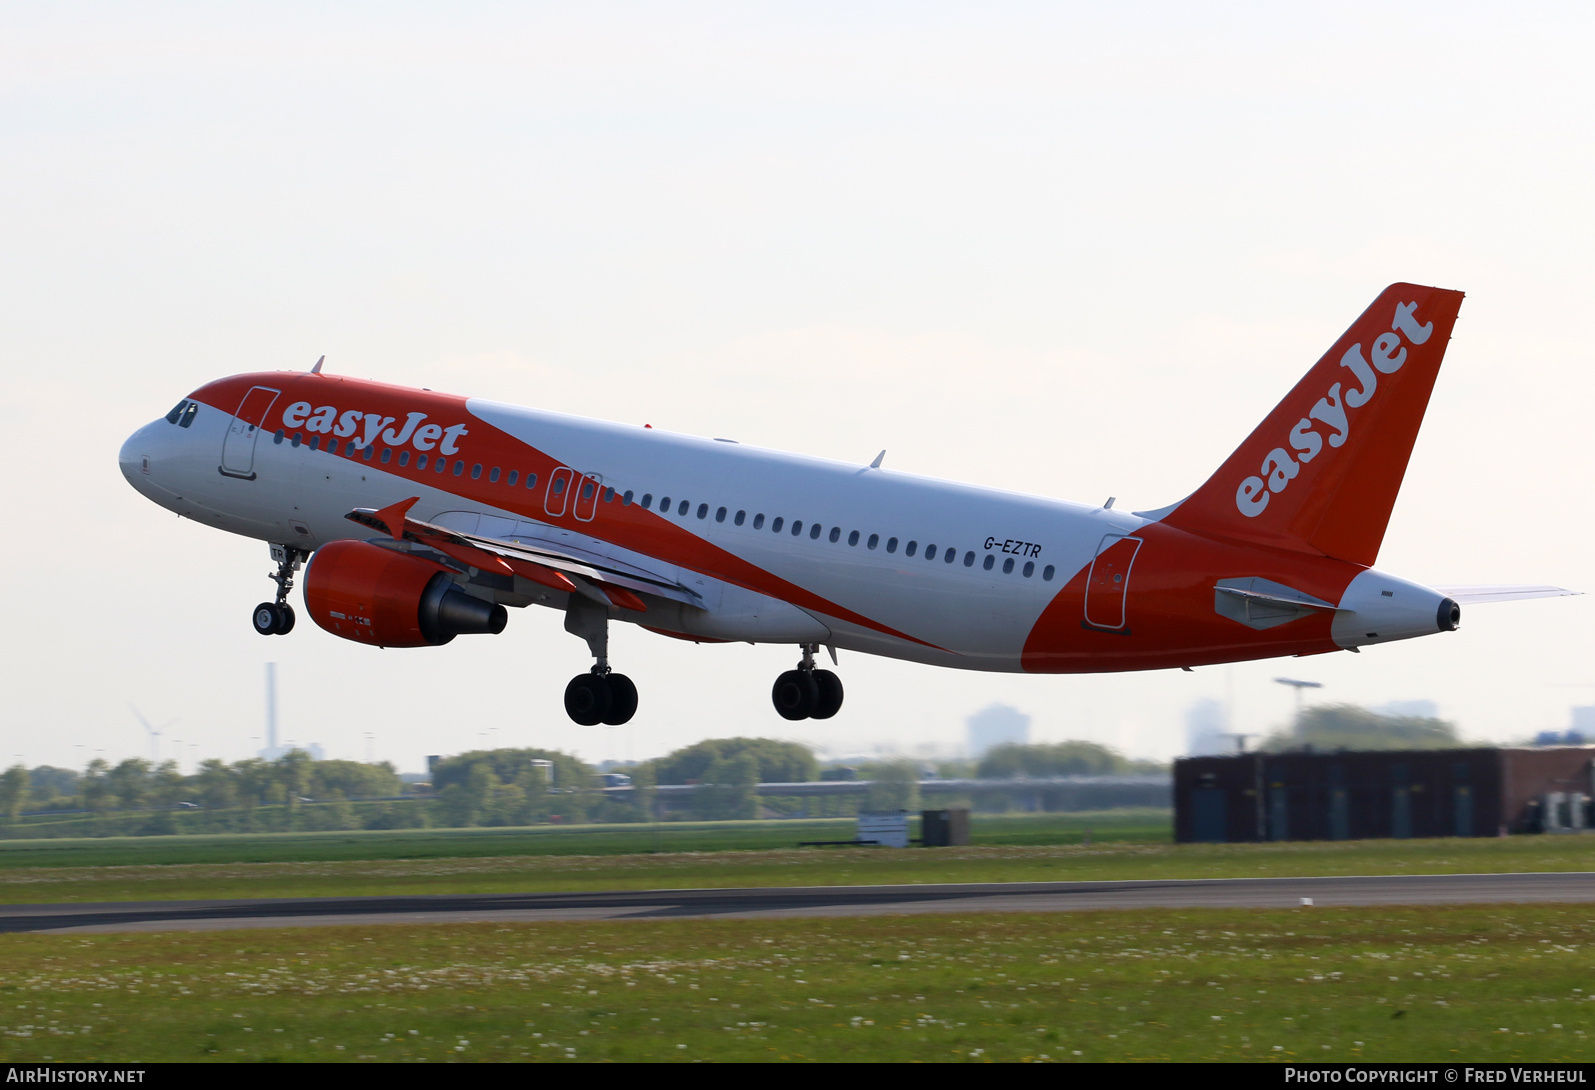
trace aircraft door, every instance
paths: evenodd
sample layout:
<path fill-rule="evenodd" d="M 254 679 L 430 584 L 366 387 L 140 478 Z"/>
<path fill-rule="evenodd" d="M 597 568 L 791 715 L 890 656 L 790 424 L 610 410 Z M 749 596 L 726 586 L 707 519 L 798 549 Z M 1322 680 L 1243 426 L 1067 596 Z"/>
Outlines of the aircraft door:
<path fill-rule="evenodd" d="M 567 467 L 560 467 L 551 472 L 545 494 L 545 513 L 554 517 L 564 516 L 570 501 L 570 493 L 575 472 Z"/>
<path fill-rule="evenodd" d="M 244 397 L 224 437 L 220 471 L 223 475 L 254 481 L 253 460 L 258 433 L 280 391 L 263 387 L 253 387 Z"/>
<path fill-rule="evenodd" d="M 1123 630 L 1126 623 L 1126 603 L 1130 576 L 1135 558 L 1142 543 L 1141 539 L 1120 535 L 1105 535 L 1100 544 L 1088 575 L 1084 604 L 1085 622 L 1089 627 L 1113 631 Z"/>
<path fill-rule="evenodd" d="M 602 490 L 602 478 L 595 474 L 589 474 L 577 479 L 575 483 L 579 490 L 575 498 L 573 512 L 577 521 L 591 521 L 595 517 L 600 494 Z"/>

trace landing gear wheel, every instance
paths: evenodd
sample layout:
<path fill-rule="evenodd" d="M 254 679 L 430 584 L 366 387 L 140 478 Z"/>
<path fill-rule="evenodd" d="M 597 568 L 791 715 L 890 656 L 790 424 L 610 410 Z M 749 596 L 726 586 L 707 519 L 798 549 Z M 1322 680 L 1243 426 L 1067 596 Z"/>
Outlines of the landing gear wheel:
<path fill-rule="evenodd" d="M 820 694 L 812 672 L 794 669 L 779 675 L 772 689 L 772 701 L 778 714 L 790 721 L 804 720 L 813 716 Z"/>
<path fill-rule="evenodd" d="M 263 602 L 256 606 L 252 614 L 252 623 L 256 632 L 262 635 L 274 635 L 280 633 L 283 620 L 280 611 L 281 607 L 272 602 Z"/>
<path fill-rule="evenodd" d="M 568 683 L 564 696 L 565 709 L 569 717 L 578 725 L 591 726 L 600 724 L 611 711 L 612 700 L 610 687 L 603 676 L 591 673 L 576 676 Z"/>
<path fill-rule="evenodd" d="M 296 619 L 295 613 L 290 605 L 282 604 L 277 607 L 280 615 L 279 624 L 276 635 L 286 635 L 293 630 Z"/>
<path fill-rule="evenodd" d="M 833 717 L 841 708 L 845 696 L 841 680 L 834 672 L 827 670 L 815 670 L 812 675 L 818 693 L 815 708 L 812 714 L 813 719 L 827 719 Z"/>
<path fill-rule="evenodd" d="M 604 678 L 609 691 L 610 705 L 608 713 L 603 716 L 601 721 L 604 725 L 617 726 L 627 723 L 635 714 L 638 703 L 638 694 L 635 685 L 626 675 L 611 673 Z"/>

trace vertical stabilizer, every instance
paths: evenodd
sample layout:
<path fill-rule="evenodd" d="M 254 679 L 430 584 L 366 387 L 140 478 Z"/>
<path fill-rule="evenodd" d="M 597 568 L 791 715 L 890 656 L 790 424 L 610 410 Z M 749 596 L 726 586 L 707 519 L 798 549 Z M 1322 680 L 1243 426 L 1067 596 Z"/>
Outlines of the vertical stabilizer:
<path fill-rule="evenodd" d="M 1163 519 L 1168 525 L 1198 533 L 1322 554 L 1364 565 L 1374 564 L 1463 296 L 1462 292 L 1397 283 L 1382 293 L 1207 482 Z"/>

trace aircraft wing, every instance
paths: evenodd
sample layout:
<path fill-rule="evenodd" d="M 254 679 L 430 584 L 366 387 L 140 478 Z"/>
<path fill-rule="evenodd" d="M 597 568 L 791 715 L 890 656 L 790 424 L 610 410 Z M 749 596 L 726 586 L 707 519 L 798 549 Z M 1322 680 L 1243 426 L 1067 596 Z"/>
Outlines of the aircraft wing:
<path fill-rule="evenodd" d="M 1584 593 L 1568 589 L 1546 585 L 1464 585 L 1460 586 L 1435 586 L 1430 588 L 1462 605 L 1564 596 L 1574 596 Z"/>
<path fill-rule="evenodd" d="M 700 607 L 702 597 L 661 571 L 657 572 L 585 550 L 542 541 L 534 545 L 461 532 L 409 518 L 406 513 L 418 498 L 412 498 L 382 509 L 356 508 L 344 517 L 399 540 L 413 542 L 464 565 L 504 575 L 517 575 L 553 589 L 580 594 L 597 602 L 637 612 L 648 611 L 637 591 Z"/>

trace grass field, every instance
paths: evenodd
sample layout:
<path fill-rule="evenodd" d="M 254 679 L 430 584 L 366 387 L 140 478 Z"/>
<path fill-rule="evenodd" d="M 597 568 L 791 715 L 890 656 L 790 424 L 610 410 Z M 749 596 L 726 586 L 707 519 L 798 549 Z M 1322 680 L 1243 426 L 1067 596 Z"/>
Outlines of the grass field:
<path fill-rule="evenodd" d="M 648 829 L 606 826 L 564 829 L 298 834 L 200 838 L 139 838 L 122 841 L 12 841 L 0 848 L 0 904 L 222 898 L 855 884 L 1595 870 L 1595 836 L 1213 845 L 1174 845 L 1167 841 L 1166 814 L 1155 812 L 981 818 L 977 845 L 945 849 L 796 848 L 800 839 L 830 839 L 849 833 L 852 823 L 730 823 L 662 827 L 660 852 L 648 852 Z M 1087 824 L 1093 832 L 1091 845 L 1080 843 Z"/>
<path fill-rule="evenodd" d="M 1595 922 L 1586 906 L 1496 906 L 1485 908 L 1226 911 L 1194 910 L 763 921 L 717 920 L 354 928 L 157 935 L 0 935 L 0 1060 L 316 1060 L 926 1060 L 1590 1060 L 1595 984 Z"/>

